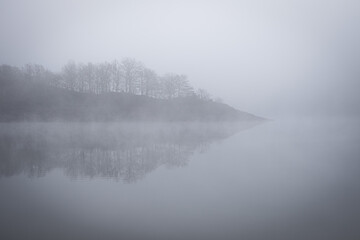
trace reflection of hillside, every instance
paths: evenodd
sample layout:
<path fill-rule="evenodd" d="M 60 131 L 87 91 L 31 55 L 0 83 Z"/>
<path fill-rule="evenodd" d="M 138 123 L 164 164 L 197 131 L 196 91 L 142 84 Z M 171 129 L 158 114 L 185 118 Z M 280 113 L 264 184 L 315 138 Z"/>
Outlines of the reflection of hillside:
<path fill-rule="evenodd" d="M 77 124 L 47 123 L 5 123 L 0 125 L 0 176 L 9 176 L 24 173 L 32 177 L 39 177 L 56 168 L 63 169 L 67 176 L 74 178 L 79 177 L 104 177 L 133 182 L 160 166 L 182 166 L 186 165 L 190 157 L 196 150 L 203 149 L 211 142 L 229 137 L 238 129 L 239 125 L 203 124 L 169 124 L 163 125 L 151 123 L 147 124 L 143 123 L 113 124 Z"/>

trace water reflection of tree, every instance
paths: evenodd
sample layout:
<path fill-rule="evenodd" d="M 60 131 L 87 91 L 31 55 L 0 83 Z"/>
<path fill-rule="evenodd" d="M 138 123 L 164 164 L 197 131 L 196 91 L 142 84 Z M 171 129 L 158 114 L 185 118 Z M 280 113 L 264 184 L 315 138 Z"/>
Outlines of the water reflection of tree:
<path fill-rule="evenodd" d="M 11 176 L 23 173 L 31 177 L 41 177 L 53 169 L 63 169 L 66 175 L 72 178 L 84 177 L 89 178 L 101 177 L 132 182 L 136 181 L 160 166 L 175 167 L 185 166 L 194 152 L 207 146 L 214 141 L 226 138 L 235 132 L 235 124 L 230 127 L 220 124 L 168 124 L 164 125 L 156 124 L 73 124 L 69 125 L 58 123 L 41 123 L 25 124 L 8 123 L 0 125 L 0 176 Z"/>

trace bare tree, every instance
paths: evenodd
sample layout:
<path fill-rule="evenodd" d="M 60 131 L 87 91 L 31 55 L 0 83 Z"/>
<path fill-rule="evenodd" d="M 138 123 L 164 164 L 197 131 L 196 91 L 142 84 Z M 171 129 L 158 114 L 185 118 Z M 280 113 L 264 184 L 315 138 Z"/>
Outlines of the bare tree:
<path fill-rule="evenodd" d="M 115 92 L 117 92 L 124 91 L 125 89 L 124 77 L 121 70 L 121 66 L 119 62 L 116 60 L 114 60 L 111 64 L 110 68 L 111 74 L 111 83 L 112 85 L 111 90 Z"/>
<path fill-rule="evenodd" d="M 65 85 L 65 89 L 66 88 L 70 90 L 78 90 L 76 87 L 77 83 L 78 71 L 76 63 L 72 61 L 69 61 L 62 69 L 62 74 L 64 81 Z"/>
<path fill-rule="evenodd" d="M 211 100 L 211 95 L 205 90 L 200 88 L 200 89 L 197 90 L 196 94 L 199 99 L 207 101 Z"/>
<path fill-rule="evenodd" d="M 122 60 L 121 65 L 125 81 L 125 92 L 134 94 L 136 93 L 136 89 L 137 81 L 141 72 L 141 70 L 142 64 L 134 59 L 130 58 L 126 58 Z"/>
<path fill-rule="evenodd" d="M 163 92 L 164 97 L 170 99 L 174 97 L 177 91 L 176 80 L 176 75 L 172 73 L 169 73 L 165 75 L 161 78 L 161 80 Z"/>
<path fill-rule="evenodd" d="M 111 76 L 112 72 L 111 70 L 111 66 L 108 62 L 104 62 L 106 63 L 99 64 L 96 69 L 97 75 L 97 84 L 96 84 L 98 89 L 97 92 L 98 93 L 110 92 L 111 82 Z"/>
<path fill-rule="evenodd" d="M 175 80 L 174 78 L 176 90 L 176 96 L 179 97 L 185 97 L 189 96 L 193 94 L 193 89 L 190 85 L 188 81 L 186 76 L 184 75 L 175 75 Z"/>
<path fill-rule="evenodd" d="M 203 89 L 199 89 L 195 93 L 186 76 L 181 74 L 169 73 L 159 77 L 156 72 L 146 67 L 140 62 L 132 58 L 126 58 L 119 62 L 115 60 L 111 62 L 107 62 L 96 64 L 91 63 L 83 64 L 77 64 L 71 61 L 64 65 L 60 73 L 54 73 L 45 69 L 42 65 L 30 64 L 26 65 L 20 70 L 18 69 L 19 74 L 21 74 L 21 78 L 27 81 L 32 81 L 41 82 L 53 86 L 79 92 L 86 92 L 98 94 L 109 92 L 124 92 L 139 95 L 143 95 L 155 98 L 168 99 L 182 97 L 196 96 L 200 99 L 205 100 L 211 100 L 210 94 Z M 2 70 L 4 73 L 7 68 L 2 65 Z"/>
<path fill-rule="evenodd" d="M 84 71 L 86 83 L 88 91 L 88 92 L 92 92 L 95 93 L 96 87 L 95 85 L 96 81 L 96 68 L 93 63 L 88 63 L 88 64 L 84 66 Z"/>
<path fill-rule="evenodd" d="M 29 81 L 40 83 L 49 84 L 49 77 L 50 77 L 52 73 L 41 65 L 37 64 L 26 64 L 24 68 L 23 66 L 23 73 L 25 78 Z"/>
<path fill-rule="evenodd" d="M 162 81 L 163 86 L 164 94 L 166 98 L 183 97 L 191 96 L 193 93 L 193 89 L 190 85 L 185 75 L 181 75 L 172 73 L 170 73 L 163 76 Z"/>
<path fill-rule="evenodd" d="M 141 76 L 141 86 L 140 84 L 141 95 L 143 95 L 155 97 L 156 95 L 156 91 L 159 87 L 159 84 L 157 74 L 152 70 L 147 68 L 143 68 Z"/>

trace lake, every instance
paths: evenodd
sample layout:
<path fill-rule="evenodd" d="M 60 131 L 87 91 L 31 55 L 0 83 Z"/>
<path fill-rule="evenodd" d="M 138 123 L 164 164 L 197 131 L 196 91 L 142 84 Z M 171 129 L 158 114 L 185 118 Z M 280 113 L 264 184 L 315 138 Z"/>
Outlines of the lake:
<path fill-rule="evenodd" d="M 259 122 L 229 123 L 103 123 L 0 123 L 0 239 L 267 239 L 360 239 L 360 122 L 358 118 L 301 118 Z"/>

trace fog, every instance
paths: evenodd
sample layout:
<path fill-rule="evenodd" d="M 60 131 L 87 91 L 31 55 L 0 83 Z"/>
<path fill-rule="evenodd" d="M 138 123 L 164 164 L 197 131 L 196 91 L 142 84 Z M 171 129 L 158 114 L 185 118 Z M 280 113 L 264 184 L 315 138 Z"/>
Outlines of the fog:
<path fill-rule="evenodd" d="M 190 1 L 158 0 L 101 0 L 0 0 L 0 239 L 135 239 L 166 239 L 323 240 L 358 240 L 360 216 L 360 93 L 360 2 L 355 0 L 279 0 L 275 1 L 255 0 L 194 0 Z"/>
<path fill-rule="evenodd" d="M 310 1 L 207 1 L 81 1 L 36 1 L 0 0 L 0 7 L 0 63 L 21 66 L 28 63 L 38 63 L 54 71 L 60 70 L 61 66 L 71 59 L 77 62 L 100 62 L 127 57 L 134 57 L 160 73 L 175 72 L 187 75 L 195 87 L 204 87 L 213 95 L 221 98 L 227 103 L 239 109 L 270 118 L 292 115 L 320 115 L 359 114 L 359 84 L 360 31 L 356 23 L 360 21 L 359 2 L 354 0 Z"/>
<path fill-rule="evenodd" d="M 274 121 L 261 124 L 247 123 L 227 124 L 213 123 L 140 123 L 103 124 L 97 123 L 0 123 L 0 238 L 5 239 L 226 239 L 317 239 L 342 239 L 357 240 L 360 235 L 358 224 L 360 219 L 359 164 L 358 158 L 359 154 L 360 130 L 357 119 L 343 118 L 333 118 L 327 121 L 319 120 Z"/>

